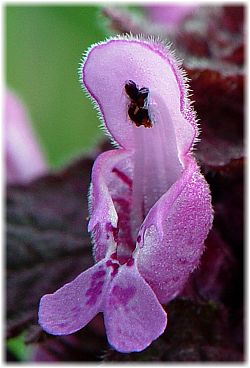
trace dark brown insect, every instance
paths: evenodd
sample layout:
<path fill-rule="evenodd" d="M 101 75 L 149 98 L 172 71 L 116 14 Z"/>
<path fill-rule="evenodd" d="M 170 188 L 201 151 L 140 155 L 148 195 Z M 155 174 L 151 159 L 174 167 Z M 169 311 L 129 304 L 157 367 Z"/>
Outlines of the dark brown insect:
<path fill-rule="evenodd" d="M 130 99 L 130 103 L 128 109 L 128 114 L 130 118 L 136 125 L 138 127 L 142 125 L 145 127 L 149 128 L 153 126 L 151 119 L 149 115 L 148 106 L 148 101 L 149 89 L 145 87 L 138 89 L 137 85 L 131 80 L 130 80 L 126 82 L 125 86 L 125 90 L 127 94 Z"/>

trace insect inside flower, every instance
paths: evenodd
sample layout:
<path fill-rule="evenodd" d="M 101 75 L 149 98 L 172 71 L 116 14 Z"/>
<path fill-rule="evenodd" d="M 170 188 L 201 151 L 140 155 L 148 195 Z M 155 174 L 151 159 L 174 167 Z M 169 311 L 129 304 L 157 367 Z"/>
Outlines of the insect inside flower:
<path fill-rule="evenodd" d="M 145 87 L 139 89 L 136 84 L 136 83 L 131 80 L 130 80 L 126 82 L 125 86 L 125 90 L 127 94 L 130 99 L 130 103 L 128 109 L 128 114 L 130 118 L 135 124 L 138 127 L 142 125 L 144 125 L 144 127 L 150 128 L 154 125 L 152 125 L 152 121 L 149 114 L 149 108 L 148 110 L 149 105 L 148 101 L 149 89 Z"/>

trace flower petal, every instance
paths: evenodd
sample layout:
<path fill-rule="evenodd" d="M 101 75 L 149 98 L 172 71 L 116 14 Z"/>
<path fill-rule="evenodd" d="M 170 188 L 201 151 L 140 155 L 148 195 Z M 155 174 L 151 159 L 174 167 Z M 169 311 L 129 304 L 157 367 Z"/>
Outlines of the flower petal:
<path fill-rule="evenodd" d="M 5 146 L 7 170 L 7 179 L 8 183 L 24 183 L 46 172 L 47 167 L 42 153 L 29 121 L 23 106 L 21 103 L 13 93 L 7 92 L 5 99 L 5 116 L 4 120 L 5 126 Z"/>
<path fill-rule="evenodd" d="M 107 331 L 107 336 L 110 343 L 115 349 L 121 352 L 125 352 L 140 351 L 146 348 L 154 340 L 164 332 L 167 322 L 167 315 L 161 306 L 152 290 L 140 275 L 135 265 L 129 266 L 124 265 L 120 268 L 118 273 L 115 277 L 107 296 L 104 315 L 105 326 Z"/>
<path fill-rule="evenodd" d="M 145 9 L 150 19 L 154 22 L 160 23 L 165 26 L 169 28 L 171 27 L 174 29 L 183 21 L 186 16 L 191 15 L 193 11 L 197 6 L 197 5 L 174 5 L 166 4 L 168 5 L 163 4 L 165 5 L 153 5 L 145 6 Z"/>
<path fill-rule="evenodd" d="M 72 333 L 84 327 L 96 314 L 102 310 L 102 302 L 106 287 L 106 268 L 103 260 L 81 274 L 71 282 L 65 285 L 54 293 L 45 295 L 41 298 L 39 310 L 39 322 L 44 330 L 51 334 L 60 335 L 64 335 Z"/>
<path fill-rule="evenodd" d="M 182 176 L 156 204 L 151 210 L 145 220 L 140 231 L 140 235 L 142 246 L 138 253 L 138 269 L 141 274 L 153 289 L 161 303 L 165 303 L 174 298 L 181 290 L 190 273 L 198 264 L 199 260 L 204 248 L 203 244 L 211 227 L 213 215 L 209 188 L 204 178 L 199 172 L 196 162 L 189 158 L 189 162 Z"/>
<path fill-rule="evenodd" d="M 121 149 L 104 152 L 97 158 L 93 167 L 92 176 L 92 184 L 90 196 L 90 209 L 91 219 L 89 223 L 88 230 L 92 232 L 94 243 L 94 253 L 97 261 L 105 257 L 108 249 L 112 247 L 112 240 L 115 236 L 114 232 L 118 225 L 118 214 L 120 214 L 120 220 L 121 218 L 121 203 L 119 204 L 120 197 L 123 201 L 123 202 L 131 196 L 132 179 L 131 178 L 133 166 L 132 168 L 131 152 L 130 152 Z M 122 227 L 120 222 L 120 228 Z"/>
<path fill-rule="evenodd" d="M 173 126 L 175 130 L 177 148 L 180 156 L 190 149 L 197 133 L 194 115 L 187 97 L 187 91 L 183 76 L 169 50 L 160 43 L 129 37 L 111 39 L 93 46 L 88 53 L 83 63 L 81 79 L 91 97 L 98 105 L 106 127 L 113 138 L 124 148 L 131 149 L 135 147 L 135 141 L 132 124 L 128 117 L 128 98 L 124 89 L 126 81 L 133 80 L 140 88 L 145 87 L 149 88 L 150 104 L 152 112 L 152 118 L 157 120 L 160 115 L 167 126 Z"/>

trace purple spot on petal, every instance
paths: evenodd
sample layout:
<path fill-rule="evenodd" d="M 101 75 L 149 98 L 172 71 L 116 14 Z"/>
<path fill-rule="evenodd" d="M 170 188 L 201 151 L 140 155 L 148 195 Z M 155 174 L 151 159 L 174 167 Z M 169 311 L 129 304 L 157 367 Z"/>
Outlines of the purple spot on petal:
<path fill-rule="evenodd" d="M 134 260 L 132 257 L 127 261 L 126 265 L 129 267 L 130 267 L 134 264 Z"/>
<path fill-rule="evenodd" d="M 102 270 L 98 271 L 92 275 L 92 280 L 95 281 L 97 279 L 104 278 L 102 277 L 106 274 L 105 270 Z"/>
<path fill-rule="evenodd" d="M 70 310 L 73 312 L 77 312 L 77 313 L 81 311 L 79 310 L 81 310 L 79 306 L 75 306 Z M 86 295 L 86 294 L 85 293 L 85 295 Z"/>
<path fill-rule="evenodd" d="M 88 296 L 92 294 L 92 288 L 91 288 L 87 290 L 85 294 L 85 296 Z"/>
<path fill-rule="evenodd" d="M 90 299 L 87 300 L 86 305 L 92 306 L 96 303 L 97 299 L 97 296 L 96 295 L 92 295 Z"/>
<path fill-rule="evenodd" d="M 112 172 L 116 174 L 122 181 L 130 187 L 132 187 L 132 180 L 124 173 L 120 170 L 115 167 L 112 170 Z"/>
<path fill-rule="evenodd" d="M 111 276 L 114 277 L 117 273 L 119 268 L 119 264 L 115 262 L 113 262 L 110 260 L 109 259 L 106 263 L 107 268 L 108 267 L 112 267 L 112 269 Z"/>
<path fill-rule="evenodd" d="M 90 295 L 99 294 L 101 293 L 102 289 L 102 287 L 104 283 L 102 280 L 101 282 L 99 282 L 93 286 L 90 290 L 91 291 Z"/>
<path fill-rule="evenodd" d="M 111 259 L 116 260 L 117 260 L 117 253 L 115 252 L 116 253 L 112 253 L 110 257 Z"/>
<path fill-rule="evenodd" d="M 137 243 L 140 243 L 141 241 L 141 235 L 138 235 L 137 239 Z"/>
<path fill-rule="evenodd" d="M 117 243 L 118 241 L 118 234 L 119 230 L 120 229 L 116 228 L 113 227 L 112 229 L 114 241 Z"/>
<path fill-rule="evenodd" d="M 109 260 L 106 262 L 106 266 L 109 267 L 113 265 L 113 262 L 110 260 Z"/>
<path fill-rule="evenodd" d="M 96 302 L 99 296 L 102 292 L 102 288 L 105 282 L 104 277 L 106 275 L 106 271 L 102 268 L 104 267 L 99 267 L 97 271 L 92 275 L 91 280 L 90 286 L 87 290 L 85 294 L 86 297 L 88 298 L 86 302 L 86 305 L 90 305 L 93 306 Z"/>
<path fill-rule="evenodd" d="M 89 289 L 85 295 L 89 297 L 90 298 L 86 301 L 86 305 L 94 305 L 96 302 L 98 298 L 102 291 L 102 287 L 103 283 L 97 283 L 94 288 Z"/>
<path fill-rule="evenodd" d="M 110 302 L 111 302 L 113 306 L 117 307 L 120 305 L 126 306 L 131 298 L 135 295 L 136 291 L 136 290 L 133 286 L 125 288 L 123 288 L 117 285 L 115 285 L 111 291 L 112 297 Z"/>
<path fill-rule="evenodd" d="M 105 228 L 107 232 L 112 232 L 113 228 L 112 224 L 109 222 L 110 223 L 106 223 Z"/>
<path fill-rule="evenodd" d="M 108 223 L 106 223 L 105 228 L 106 232 L 108 233 L 112 233 L 115 241 L 116 243 L 118 238 L 118 233 L 119 229 L 118 228 L 114 228 L 110 222 Z"/>
<path fill-rule="evenodd" d="M 112 270 L 111 276 L 113 277 L 117 274 L 119 267 L 118 263 L 117 266 L 118 267 L 113 267 L 113 272 Z"/>

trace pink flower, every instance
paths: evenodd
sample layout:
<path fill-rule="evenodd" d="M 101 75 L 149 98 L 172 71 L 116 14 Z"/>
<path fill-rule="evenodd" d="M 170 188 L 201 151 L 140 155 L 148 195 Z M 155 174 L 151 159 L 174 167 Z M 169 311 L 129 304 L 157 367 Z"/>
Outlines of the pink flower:
<path fill-rule="evenodd" d="M 161 5 L 153 5 L 145 6 L 148 16 L 153 22 L 159 23 L 166 27 L 170 29 L 178 27 L 179 23 L 186 17 L 192 13 L 198 6 L 189 4 L 187 5 L 176 5 L 165 4 Z"/>
<path fill-rule="evenodd" d="M 104 320 L 109 343 L 120 352 L 142 351 L 166 329 L 167 315 L 160 303 L 166 303 L 180 293 L 191 271 L 198 265 L 204 242 L 212 223 L 212 212 L 209 188 L 190 152 L 198 133 L 194 113 L 189 102 L 183 75 L 170 51 L 161 44 L 150 40 L 144 40 L 131 37 L 118 37 L 95 45 L 89 50 L 80 70 L 80 77 L 89 95 L 97 105 L 105 128 L 119 148 L 102 154 L 97 158 L 93 167 L 89 199 L 90 215 L 89 230 L 92 234 L 96 264 L 53 294 L 45 295 L 40 301 L 39 322 L 48 333 L 60 335 L 73 333 L 83 327 L 100 311 L 104 313 Z"/>
<path fill-rule="evenodd" d="M 4 137 L 5 145 L 5 156 L 7 180 L 8 184 L 20 183 L 24 183 L 46 172 L 46 164 L 42 153 L 39 147 L 26 114 L 24 107 L 17 97 L 12 92 L 7 92 L 5 96 Z"/>

